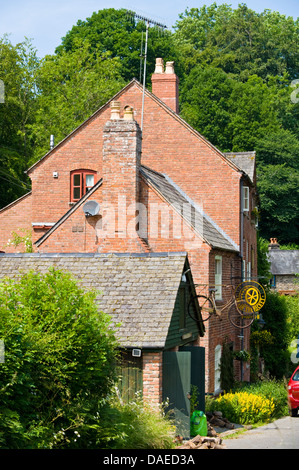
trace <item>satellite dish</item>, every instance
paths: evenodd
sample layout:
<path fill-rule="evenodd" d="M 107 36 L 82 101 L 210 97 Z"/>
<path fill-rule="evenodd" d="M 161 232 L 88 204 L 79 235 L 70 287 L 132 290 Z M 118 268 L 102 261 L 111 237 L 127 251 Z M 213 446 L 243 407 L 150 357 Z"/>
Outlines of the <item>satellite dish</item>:
<path fill-rule="evenodd" d="M 86 217 L 94 216 L 99 214 L 100 208 L 100 206 L 98 202 L 96 201 L 89 201 L 84 204 L 83 209 L 84 212 Z"/>

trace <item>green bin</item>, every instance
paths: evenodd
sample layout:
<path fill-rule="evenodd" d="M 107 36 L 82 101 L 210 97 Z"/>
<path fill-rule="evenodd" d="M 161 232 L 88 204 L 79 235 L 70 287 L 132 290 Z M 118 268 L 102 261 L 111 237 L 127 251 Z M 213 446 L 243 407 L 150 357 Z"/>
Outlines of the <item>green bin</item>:
<path fill-rule="evenodd" d="M 208 431 L 207 426 L 207 420 L 206 416 L 203 411 L 197 411 L 197 410 L 193 412 L 193 413 L 190 420 L 190 437 L 194 437 L 198 435 L 205 436 L 207 436 Z"/>

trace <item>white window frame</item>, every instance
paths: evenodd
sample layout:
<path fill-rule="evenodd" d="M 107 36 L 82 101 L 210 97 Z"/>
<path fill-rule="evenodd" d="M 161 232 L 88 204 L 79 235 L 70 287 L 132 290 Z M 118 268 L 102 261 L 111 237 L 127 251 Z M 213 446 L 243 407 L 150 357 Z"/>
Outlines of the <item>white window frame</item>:
<path fill-rule="evenodd" d="M 251 262 L 247 262 L 247 276 L 246 280 L 251 280 Z"/>
<path fill-rule="evenodd" d="M 217 300 L 221 300 L 222 298 L 222 256 L 218 255 L 216 255 L 215 258 L 215 288 L 216 290 L 215 295 L 215 299 Z M 219 267 L 219 272 L 217 272 L 217 267 Z"/>
<path fill-rule="evenodd" d="M 250 198 L 249 200 L 250 194 L 249 187 L 247 186 L 243 186 L 243 199 L 242 203 L 243 205 L 243 212 L 249 212 L 250 206 Z"/>

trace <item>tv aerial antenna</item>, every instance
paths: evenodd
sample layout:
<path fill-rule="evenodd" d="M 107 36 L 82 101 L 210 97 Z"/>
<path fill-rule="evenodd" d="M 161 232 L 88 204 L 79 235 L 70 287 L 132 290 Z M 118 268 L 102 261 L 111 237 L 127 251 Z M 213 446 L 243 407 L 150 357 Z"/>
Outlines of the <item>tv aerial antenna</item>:
<path fill-rule="evenodd" d="M 143 51 L 143 43 L 141 43 L 141 52 L 140 56 L 141 62 L 142 65 L 142 59 L 144 59 L 143 82 L 142 107 L 141 120 L 141 130 L 143 130 L 144 105 L 145 91 L 146 70 L 147 60 L 148 35 L 150 25 L 156 26 L 158 28 L 162 31 L 168 28 L 167 27 L 167 26 L 161 23 L 149 18 L 130 11 L 129 14 L 131 15 L 138 20 L 144 21 L 146 24 L 145 45 L 144 54 Z M 141 66 L 140 67 L 140 79 L 141 77 Z"/>

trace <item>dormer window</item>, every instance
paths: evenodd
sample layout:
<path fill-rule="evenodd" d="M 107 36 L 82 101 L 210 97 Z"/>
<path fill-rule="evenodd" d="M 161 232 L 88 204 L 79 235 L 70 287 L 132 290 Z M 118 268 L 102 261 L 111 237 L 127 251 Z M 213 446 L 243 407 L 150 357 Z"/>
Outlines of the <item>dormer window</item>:
<path fill-rule="evenodd" d="M 92 170 L 79 169 L 81 170 L 73 170 L 71 173 L 71 202 L 76 202 L 92 188 L 96 182 L 96 172 Z"/>

